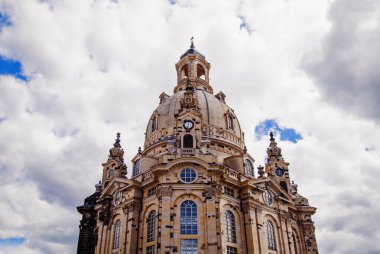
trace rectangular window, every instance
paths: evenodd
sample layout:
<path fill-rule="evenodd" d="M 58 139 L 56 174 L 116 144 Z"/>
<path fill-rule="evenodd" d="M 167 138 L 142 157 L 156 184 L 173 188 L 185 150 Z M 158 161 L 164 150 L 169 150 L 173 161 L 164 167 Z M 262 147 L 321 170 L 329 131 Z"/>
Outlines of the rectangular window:
<path fill-rule="evenodd" d="M 237 254 L 237 248 L 235 247 L 227 246 L 227 254 Z"/>
<path fill-rule="evenodd" d="M 181 239 L 180 246 L 181 244 L 180 254 L 198 254 L 198 240 L 196 239 Z"/>
<path fill-rule="evenodd" d="M 155 250 L 155 245 L 151 246 L 146 247 L 146 254 L 155 254 L 156 253 Z"/>
<path fill-rule="evenodd" d="M 141 162 L 140 164 L 140 159 L 138 160 L 134 163 L 132 173 L 132 177 L 133 177 L 140 174 L 140 166 Z"/>
<path fill-rule="evenodd" d="M 152 196 L 156 194 L 156 187 L 152 187 L 154 188 L 148 189 L 148 197 Z"/>
<path fill-rule="evenodd" d="M 234 197 L 235 195 L 234 194 L 234 190 L 230 188 L 226 187 L 224 187 L 224 193 L 227 195 Z"/>

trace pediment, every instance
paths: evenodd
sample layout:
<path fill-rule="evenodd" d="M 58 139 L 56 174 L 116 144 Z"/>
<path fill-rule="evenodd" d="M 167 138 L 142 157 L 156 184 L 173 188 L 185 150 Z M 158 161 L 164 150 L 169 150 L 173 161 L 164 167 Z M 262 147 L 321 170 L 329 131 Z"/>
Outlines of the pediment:
<path fill-rule="evenodd" d="M 124 178 L 115 177 L 109 182 L 102 192 L 102 195 L 98 198 L 101 199 L 107 196 L 112 196 L 116 190 L 124 189 L 130 185 L 133 184 L 132 181 L 132 180 Z"/>
<path fill-rule="evenodd" d="M 196 111 L 183 111 L 179 113 L 178 116 L 178 117 L 182 118 L 181 119 L 185 117 L 185 118 L 188 117 L 193 118 L 197 118 L 201 119 L 202 118 L 202 114 Z"/>
<path fill-rule="evenodd" d="M 102 164 L 103 167 L 112 168 L 114 168 L 120 165 L 122 163 L 114 159 L 109 159 L 108 161 Z"/>
<path fill-rule="evenodd" d="M 282 188 L 281 185 L 274 180 L 272 179 L 265 179 L 265 180 L 259 183 L 262 190 L 262 187 L 269 189 L 274 195 L 276 197 L 286 202 L 293 203 L 293 199 L 291 195 Z"/>

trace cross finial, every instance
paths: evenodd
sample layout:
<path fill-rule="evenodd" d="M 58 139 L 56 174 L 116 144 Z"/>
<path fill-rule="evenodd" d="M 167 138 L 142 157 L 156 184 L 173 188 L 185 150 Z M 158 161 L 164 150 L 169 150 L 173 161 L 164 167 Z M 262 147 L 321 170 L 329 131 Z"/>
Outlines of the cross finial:
<path fill-rule="evenodd" d="M 275 141 L 273 132 L 270 132 L 270 141 Z"/>
<path fill-rule="evenodd" d="M 192 35 L 191 40 L 191 44 L 190 48 L 195 48 L 194 43 L 194 38 Z"/>
<path fill-rule="evenodd" d="M 114 146 L 116 148 L 120 148 L 121 147 L 120 142 L 120 134 L 118 131 L 117 136 L 117 137 L 115 141 Z"/>

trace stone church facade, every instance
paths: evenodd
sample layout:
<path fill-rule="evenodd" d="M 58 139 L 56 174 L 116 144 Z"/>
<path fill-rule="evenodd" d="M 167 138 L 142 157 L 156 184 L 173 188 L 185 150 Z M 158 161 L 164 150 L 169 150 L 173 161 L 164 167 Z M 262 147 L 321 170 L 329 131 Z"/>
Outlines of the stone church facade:
<path fill-rule="evenodd" d="M 84 200 L 84 204 L 76 209 L 82 214 L 78 244 L 78 253 L 115 254 L 167 254 L 171 253 L 188 254 L 304 254 L 318 253 L 316 241 L 314 224 L 311 217 L 317 210 L 308 204 L 308 200 L 298 193 L 297 187 L 290 179 L 289 164 L 282 158 L 282 153 L 271 132 L 267 153 L 268 157 L 265 165 L 254 168 L 254 160 L 245 147 L 244 136 L 233 109 L 224 102 L 226 97 L 221 91 L 215 95 L 209 81 L 210 65 L 202 54 L 195 50 L 193 43 L 188 51 L 184 52 L 176 66 L 178 81 L 171 96 L 163 93 L 159 96 L 159 104 L 150 117 L 146 131 L 145 143 L 143 149 L 139 148 L 133 160 L 132 178 L 128 179 L 119 134 L 109 153 L 108 161 L 102 164 L 103 168 L 102 181 L 96 185 L 96 192 Z"/>

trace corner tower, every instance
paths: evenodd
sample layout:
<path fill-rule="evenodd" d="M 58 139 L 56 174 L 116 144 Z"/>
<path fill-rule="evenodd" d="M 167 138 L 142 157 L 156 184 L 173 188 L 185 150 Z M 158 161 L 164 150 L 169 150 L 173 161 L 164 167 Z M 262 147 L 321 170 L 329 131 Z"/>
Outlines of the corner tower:
<path fill-rule="evenodd" d="M 133 166 L 131 179 L 127 178 L 119 134 L 107 160 L 103 165 L 103 176 L 95 202 L 91 203 L 91 215 L 97 223 L 91 228 L 96 236 L 95 253 L 167 254 L 171 253 L 196 254 L 253 254 L 292 254 L 297 253 L 314 254 L 318 252 L 314 234 L 314 225 L 310 217 L 317 210 L 308 204 L 307 199 L 298 194 L 297 186 L 290 183 L 289 164 L 283 160 L 280 149 L 271 134 L 268 157 L 264 167 L 258 166 L 258 176 L 254 167 L 255 161 L 246 148 L 243 133 L 234 110 L 227 105 L 225 93 L 220 92 L 215 95 L 209 80 L 210 65 L 204 56 L 196 50 L 192 41 L 190 48 L 180 57 L 176 67 L 178 79 L 171 96 L 161 92 L 158 105 L 149 119 L 144 144 L 132 159 Z M 78 253 L 87 253 L 82 251 L 85 244 L 79 238 Z"/>

